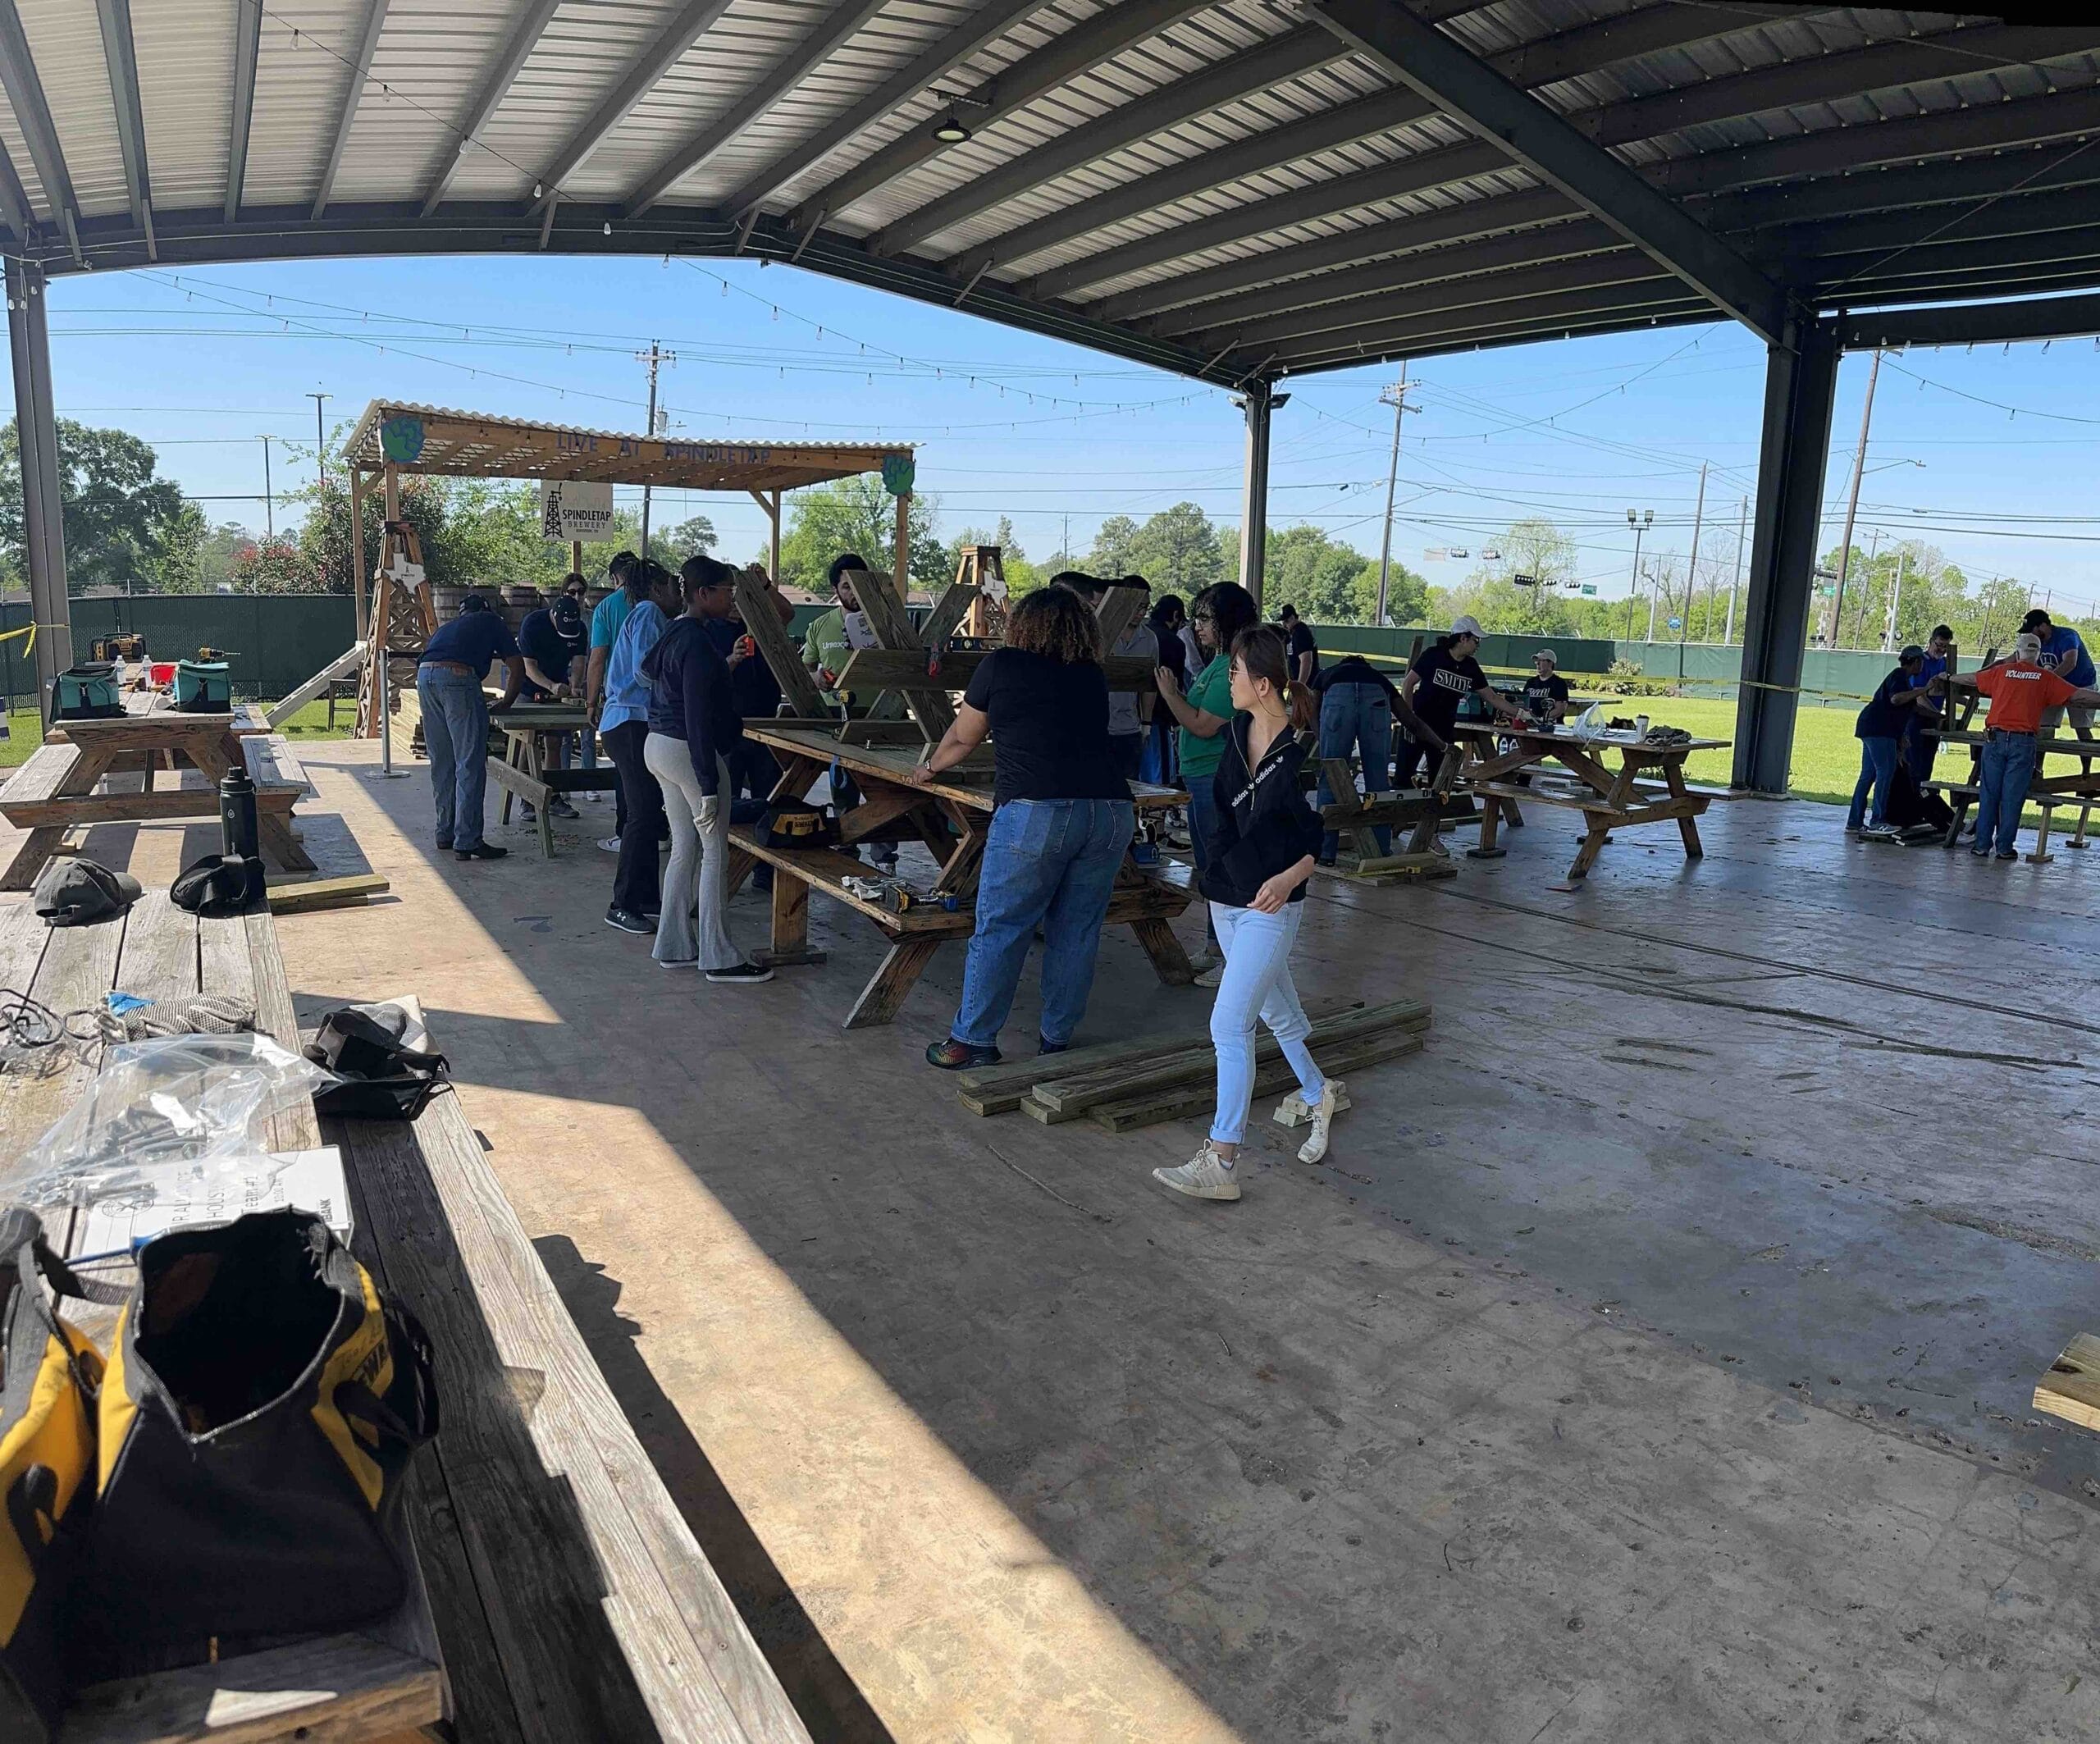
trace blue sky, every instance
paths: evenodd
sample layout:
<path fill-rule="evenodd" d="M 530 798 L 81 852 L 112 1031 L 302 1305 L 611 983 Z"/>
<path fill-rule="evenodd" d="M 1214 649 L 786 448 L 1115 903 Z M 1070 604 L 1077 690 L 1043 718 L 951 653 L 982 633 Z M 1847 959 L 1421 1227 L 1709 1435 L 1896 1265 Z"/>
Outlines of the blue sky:
<path fill-rule="evenodd" d="M 263 525 L 262 435 L 312 445 L 315 390 L 333 422 L 381 395 L 617 430 L 641 428 L 646 371 L 632 354 L 655 337 L 678 354 L 662 387 L 673 429 L 705 436 L 919 441 L 920 485 L 939 497 L 944 534 L 1009 515 L 1026 551 L 1084 550 L 1098 521 L 1194 499 L 1221 523 L 1239 519 L 1243 424 L 1224 391 L 977 319 L 785 268 L 745 263 L 550 258 L 328 262 L 66 277 L 50 290 L 55 392 L 62 414 L 139 434 L 211 518 Z M 1611 597 L 1628 591 L 1632 552 L 1623 510 L 1654 509 L 1650 550 L 1688 550 L 1701 462 L 1710 466 L 1701 550 L 1708 561 L 1732 561 L 1741 500 L 1753 489 L 1763 365 L 1761 347 L 1740 328 L 1716 325 L 1431 359 L 1414 371 L 1403 438 L 1394 553 L 1437 584 L 1455 583 L 1511 518 L 1548 514 L 1579 541 L 1582 575 Z M 2011 573 L 2084 610 L 2100 600 L 2100 525 L 2089 487 L 2100 445 L 2100 345 L 2083 341 L 1913 353 L 1883 364 L 1857 541 L 1928 538 L 1974 574 Z M 1271 524 L 1308 520 L 1375 555 L 1391 432 L 1387 367 L 1296 380 L 1275 424 Z M 1869 363 L 1850 358 L 1842 376 L 1824 512 L 1836 540 Z M 764 519 L 747 499 L 695 497 L 663 504 L 660 522 L 708 513 L 738 557 L 762 543 Z M 276 452 L 276 488 L 311 477 L 312 463 Z"/>

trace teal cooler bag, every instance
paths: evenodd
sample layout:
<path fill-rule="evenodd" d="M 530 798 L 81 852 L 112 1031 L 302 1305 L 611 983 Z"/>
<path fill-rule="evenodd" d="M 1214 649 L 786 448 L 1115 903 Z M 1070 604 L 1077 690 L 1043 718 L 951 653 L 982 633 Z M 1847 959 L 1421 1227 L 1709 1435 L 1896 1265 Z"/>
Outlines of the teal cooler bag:
<path fill-rule="evenodd" d="M 187 712 L 216 712 L 231 710 L 230 669 L 227 663 L 187 660 L 178 662 L 175 676 L 175 700 L 177 710 Z"/>
<path fill-rule="evenodd" d="M 116 718 L 125 713 L 111 662 L 90 662 L 75 666 L 60 673 L 55 681 L 53 718 L 58 719 L 81 719 Z"/>

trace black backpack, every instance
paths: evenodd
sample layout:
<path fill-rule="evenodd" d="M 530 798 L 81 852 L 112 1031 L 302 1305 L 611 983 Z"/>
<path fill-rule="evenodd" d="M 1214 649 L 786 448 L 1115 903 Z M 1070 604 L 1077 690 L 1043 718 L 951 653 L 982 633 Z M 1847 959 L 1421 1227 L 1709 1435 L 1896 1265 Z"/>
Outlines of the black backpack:
<path fill-rule="evenodd" d="M 323 1116 L 383 1121 L 412 1121 L 418 1116 L 431 1097 L 449 1083 L 449 1062 L 443 1054 L 408 1048 L 397 1034 L 366 1012 L 346 1007 L 328 1014 L 304 1053 L 307 1058 L 336 1074 L 343 1081 L 314 1093 L 316 1112 Z"/>

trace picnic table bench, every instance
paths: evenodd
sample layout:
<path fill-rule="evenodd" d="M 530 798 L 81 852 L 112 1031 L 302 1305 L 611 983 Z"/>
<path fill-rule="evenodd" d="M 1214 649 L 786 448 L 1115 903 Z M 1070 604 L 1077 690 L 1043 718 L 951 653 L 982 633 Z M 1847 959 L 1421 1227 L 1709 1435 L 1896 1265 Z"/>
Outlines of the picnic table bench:
<path fill-rule="evenodd" d="M 2075 807 L 2079 822 L 2068 845 L 2082 849 L 2087 846 L 2087 815 L 2100 801 L 2100 773 L 2093 769 L 2093 760 L 2100 757 L 2100 740 L 2043 734 L 2038 737 L 2036 764 L 2025 802 L 2038 809 L 2043 815 L 2034 851 L 2025 856 L 2031 864 L 2047 864 L 2054 860 L 2048 847 L 2055 810 Z M 1952 820 L 1942 838 L 1943 847 L 1952 848 L 1961 839 L 1965 813 L 1979 798 L 1983 748 L 1988 740 L 1988 731 L 1968 730 L 1965 724 L 1937 733 L 1939 744 L 1961 746 L 1970 752 L 1971 769 L 1964 780 L 1929 779 L 1920 785 L 1926 790 L 1940 793 L 1953 812 Z M 2079 770 L 2051 775 L 2044 772 L 2045 760 L 2052 755 L 2080 759 Z"/>
<path fill-rule="evenodd" d="M 238 759 L 257 774 L 259 846 L 266 856 L 286 870 L 313 870 L 291 822 L 292 806 L 311 789 L 282 737 L 268 734 L 267 722 L 248 705 L 227 712 L 184 713 L 168 709 L 134 709 L 129 701 L 125 715 L 56 722 L 47 739 L 0 788 L 0 815 L 29 833 L 0 879 L 0 891 L 27 890 L 72 829 L 107 824 L 217 817 L 217 783 Z M 138 772 L 144 783 L 139 791 L 95 791 L 105 778 Z M 172 789 L 156 789 L 155 773 L 162 767 L 175 769 L 181 778 Z"/>
<path fill-rule="evenodd" d="M 800 800 L 834 762 L 851 774 L 864 801 L 841 819 L 841 849 L 769 847 L 755 829 L 732 829 L 728 888 L 733 893 L 760 861 L 774 867 L 771 941 L 761 959 L 773 965 L 820 962 L 824 956 L 808 945 L 808 902 L 813 892 L 842 903 L 874 920 L 891 947 L 845 1018 L 847 1029 L 889 1022 L 943 940 L 967 937 L 975 928 L 974 902 L 994 803 L 984 760 L 949 770 L 923 786 L 906 779 L 920 760 L 916 750 L 893 746 L 844 743 L 821 730 L 774 723 L 746 723 L 745 735 L 774 752 L 783 768 L 771 798 L 777 803 Z M 1163 983 L 1189 984 L 1195 973 L 1169 924 L 1192 900 L 1187 888 L 1138 865 L 1127 851 L 1108 909 L 1108 923 L 1130 925 Z M 856 842 L 902 840 L 923 841 L 942 866 L 928 903 L 900 911 L 846 888 L 845 878 L 869 876 L 874 870 L 845 851 Z M 1132 783 L 1139 810 L 1162 810 L 1186 799 L 1175 789 Z"/>
<path fill-rule="evenodd" d="M 570 733 L 595 736 L 596 727 L 587 710 L 577 703 L 518 703 L 491 717 L 491 726 L 505 735 L 505 756 L 487 757 L 487 777 L 503 791 L 498 821 L 509 824 L 514 801 L 532 805 L 544 858 L 552 858 L 555 846 L 548 808 L 555 797 L 573 792 L 606 791 L 618 786 L 617 771 L 609 760 L 591 767 L 549 768 L 546 741 L 550 736 Z"/>
<path fill-rule="evenodd" d="M 583 1744 L 636 1739 L 806 1744 L 808 1735 L 633 1434 L 497 1182 L 456 1093 L 438 1095 L 416 1123 L 317 1122 L 309 1107 L 276 1123 L 275 1148 L 340 1146 L 354 1218 L 354 1252 L 420 1317 L 435 1349 L 442 1427 L 413 1466 L 400 1519 L 412 1571 L 409 1600 L 396 1614 L 356 1629 L 116 1679 L 80 1692 L 65 1723 L 63 1744 L 136 1744 L 182 1739 L 385 1741 L 446 1736 L 462 1743 L 527 1738 Z M 48 929 L 26 902 L 0 911 L 0 983 L 60 1012 L 91 1009 L 112 988 L 162 998 L 202 992 L 251 998 L 260 1028 L 292 1049 L 301 1039 L 272 918 L 266 910 L 218 920 L 189 915 L 156 890 L 119 918 L 91 927 Z M 65 1110 L 89 1073 L 70 1054 L 44 1075 L 0 1072 L 0 1139 L 16 1153 Z M 73 1253 L 73 1224 L 46 1220 L 61 1249 Z"/>

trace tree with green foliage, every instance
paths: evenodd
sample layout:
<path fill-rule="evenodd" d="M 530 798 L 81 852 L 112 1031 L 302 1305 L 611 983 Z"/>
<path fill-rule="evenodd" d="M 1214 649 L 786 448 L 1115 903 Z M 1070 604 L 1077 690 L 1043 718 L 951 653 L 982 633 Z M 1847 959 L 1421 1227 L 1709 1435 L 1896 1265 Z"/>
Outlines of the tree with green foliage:
<path fill-rule="evenodd" d="M 894 564 L 895 502 L 876 475 L 863 474 L 807 487 L 787 499 L 791 518 L 782 542 L 782 582 L 820 593 L 825 589 L 828 567 L 834 557 L 851 550 L 872 567 L 887 573 Z M 938 596 L 954 578 L 951 552 L 935 532 L 936 501 L 929 495 L 914 493 L 908 515 L 910 585 Z"/>
<path fill-rule="evenodd" d="M 1138 573 L 1139 527 L 1133 518 L 1120 514 L 1109 516 L 1100 523 L 1083 567 L 1088 573 L 1111 578 Z M 1158 591 L 1171 591 L 1156 582 Z"/>
<path fill-rule="evenodd" d="M 1198 504 L 1186 500 L 1153 515 L 1139 528 L 1130 552 L 1134 561 L 1129 569 L 1096 571 L 1101 573 L 1137 573 L 1147 578 L 1155 594 L 1172 591 L 1189 599 L 1204 587 L 1230 578 L 1217 529 Z"/>
<path fill-rule="evenodd" d="M 57 421 L 57 447 L 68 587 L 72 593 L 111 587 L 138 591 L 167 572 L 181 574 L 189 567 L 199 522 L 185 515 L 185 500 L 177 484 L 157 475 L 157 455 L 150 445 L 125 431 L 94 428 L 66 418 Z M 0 431 L 0 568 L 17 581 L 24 575 L 25 532 L 18 428 L 11 418 Z"/>

